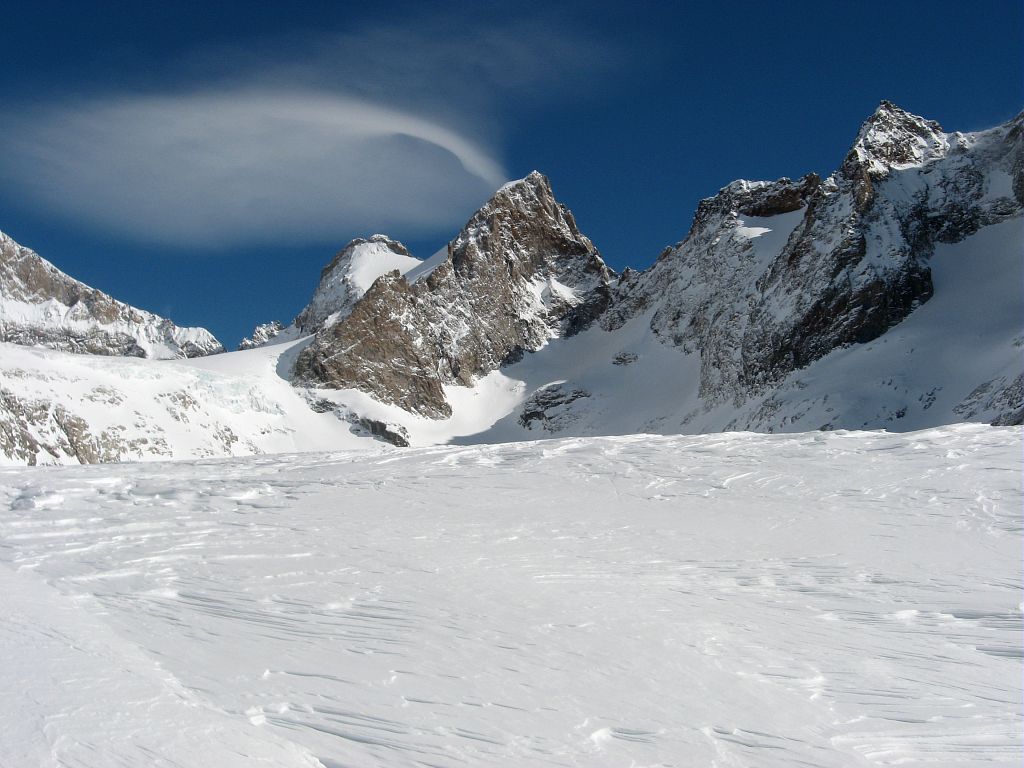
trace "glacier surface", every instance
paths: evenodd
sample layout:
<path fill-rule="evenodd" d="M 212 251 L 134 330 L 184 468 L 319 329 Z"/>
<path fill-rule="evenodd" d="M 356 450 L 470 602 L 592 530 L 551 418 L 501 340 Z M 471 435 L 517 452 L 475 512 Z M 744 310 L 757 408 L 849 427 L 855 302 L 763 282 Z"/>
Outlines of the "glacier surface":
<path fill-rule="evenodd" d="M 1021 429 L 959 424 L 925 431 L 589 437 L 478 446 L 361 450 L 146 464 L 0 469 L 0 745 L 0 766 L 306 766 L 837 766 L 1021 764 Z"/>

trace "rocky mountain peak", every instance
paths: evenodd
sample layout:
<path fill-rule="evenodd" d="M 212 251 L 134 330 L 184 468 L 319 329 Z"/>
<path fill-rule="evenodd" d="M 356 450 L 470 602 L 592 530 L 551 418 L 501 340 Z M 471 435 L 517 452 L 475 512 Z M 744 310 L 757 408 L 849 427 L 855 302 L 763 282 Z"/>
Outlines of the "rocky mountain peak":
<path fill-rule="evenodd" d="M 948 148 L 948 140 L 939 123 L 909 113 L 891 102 L 883 100 L 875 111 L 863 124 L 840 170 L 845 177 L 852 180 L 861 179 L 866 173 L 873 181 L 885 177 L 891 170 L 925 164 L 944 155 Z"/>
<path fill-rule="evenodd" d="M 402 243 L 382 234 L 375 234 L 368 238 L 355 238 L 339 251 L 322 271 L 318 285 L 309 303 L 296 318 L 295 324 L 302 334 L 313 333 L 347 315 L 379 276 L 394 270 L 404 273 L 422 264 L 421 260 L 415 258 Z"/>
<path fill-rule="evenodd" d="M 526 352 L 537 350 L 555 335 L 569 336 L 589 326 L 610 304 L 613 275 L 589 239 L 580 232 L 570 211 L 555 199 L 548 178 L 536 172 L 503 187 L 475 213 L 448 247 L 447 258 L 422 279 L 411 283 L 397 274 L 388 275 L 367 291 L 348 317 L 323 328 L 297 359 L 295 375 L 301 383 L 340 388 L 358 388 L 381 400 L 429 417 L 442 418 L 451 413 L 441 385 L 466 384 Z"/>
<path fill-rule="evenodd" d="M 547 177 L 534 170 L 526 178 L 506 184 L 474 214 L 450 245 L 451 269 L 457 274 L 471 278 L 478 273 L 507 273 L 512 280 L 555 279 L 562 283 L 588 289 L 599 283 L 607 284 L 611 274 L 591 241 L 581 233 L 571 212 L 556 200 Z M 446 272 L 434 272 L 430 277 L 437 283 Z"/>

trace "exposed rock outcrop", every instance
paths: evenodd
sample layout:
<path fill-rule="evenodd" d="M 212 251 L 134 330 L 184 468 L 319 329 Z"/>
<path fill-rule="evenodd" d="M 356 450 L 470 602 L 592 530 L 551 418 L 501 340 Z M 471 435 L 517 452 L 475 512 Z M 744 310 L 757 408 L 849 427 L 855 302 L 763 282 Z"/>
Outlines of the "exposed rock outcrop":
<path fill-rule="evenodd" d="M 932 296 L 933 288 L 928 262 L 936 242 L 955 242 L 989 224 L 1021 214 L 1021 200 L 992 191 L 993 174 L 1021 174 L 1020 118 L 1001 128 L 979 134 L 944 134 L 938 124 L 910 114 L 884 101 L 860 131 L 840 170 L 823 181 L 811 174 L 797 181 L 735 182 L 700 204 L 688 239 L 666 251 L 652 268 L 619 284 L 613 309 L 601 320 L 612 331 L 641 312 L 652 311 L 651 327 L 665 342 L 701 355 L 701 395 L 710 406 L 730 399 L 739 403 L 841 346 L 871 341 L 886 332 Z M 772 217 L 770 243 L 761 239 L 766 217 Z"/>
<path fill-rule="evenodd" d="M 250 336 L 242 339 L 238 347 L 238 351 L 256 348 L 267 344 L 278 337 L 286 328 L 280 321 L 274 320 L 267 323 L 257 325 Z"/>
<path fill-rule="evenodd" d="M 450 245 L 447 259 L 424 277 L 411 283 L 395 271 L 378 278 L 345 319 L 320 330 L 312 343 L 300 354 L 295 367 L 296 381 L 308 385 L 360 389 L 379 400 L 430 418 L 444 418 L 452 412 L 443 390 L 445 384 L 466 384 L 526 352 L 538 349 L 555 335 L 571 335 L 589 326 L 610 305 L 612 274 L 589 239 L 580 232 L 570 211 L 555 200 L 548 180 L 536 171 L 524 179 L 504 186 L 476 213 Z"/>
<path fill-rule="evenodd" d="M 296 317 L 294 324 L 302 335 L 314 333 L 345 318 L 378 277 L 395 270 L 405 273 L 419 266 L 422 262 L 411 255 L 403 244 L 384 235 L 376 234 L 367 239 L 358 238 L 349 242 L 322 271 L 318 285 L 309 303 Z"/>

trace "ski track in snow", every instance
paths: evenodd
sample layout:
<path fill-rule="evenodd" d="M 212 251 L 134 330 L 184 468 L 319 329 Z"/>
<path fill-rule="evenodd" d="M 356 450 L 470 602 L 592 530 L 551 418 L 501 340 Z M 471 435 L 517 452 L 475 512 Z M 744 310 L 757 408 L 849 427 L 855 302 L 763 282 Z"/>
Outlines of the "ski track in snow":
<path fill-rule="evenodd" d="M 691 437 L 630 436 L 364 453 L 309 454 L 155 464 L 0 470 L 0 688 L 0 765 L 437 766 L 764 766 L 973 765 L 1021 762 L 1021 430 L 962 425 L 914 433 L 727 434 Z"/>

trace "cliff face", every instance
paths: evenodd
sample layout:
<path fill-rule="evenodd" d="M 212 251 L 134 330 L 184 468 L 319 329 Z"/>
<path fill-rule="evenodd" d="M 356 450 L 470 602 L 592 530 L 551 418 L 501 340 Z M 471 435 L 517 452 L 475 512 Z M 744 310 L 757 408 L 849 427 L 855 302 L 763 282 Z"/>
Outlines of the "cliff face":
<path fill-rule="evenodd" d="M 167 319 L 126 304 L 65 274 L 33 251 L 20 245 L 0 232 L 0 341 L 78 353 L 163 359 L 201 356 L 223 352 L 223 346 L 204 328 L 180 328 Z"/>
<path fill-rule="evenodd" d="M 580 232 L 570 212 L 555 200 L 548 180 L 537 172 L 504 187 L 476 213 L 450 245 L 446 260 L 409 280 L 395 271 L 376 281 L 343 321 L 319 331 L 295 363 L 295 381 L 306 385 L 359 389 L 379 400 L 423 416 L 442 418 L 452 413 L 442 387 L 447 384 L 470 385 L 475 378 L 544 345 L 552 336 L 569 336 L 590 325 L 610 305 L 612 272 L 606 267 L 590 240 Z"/>

